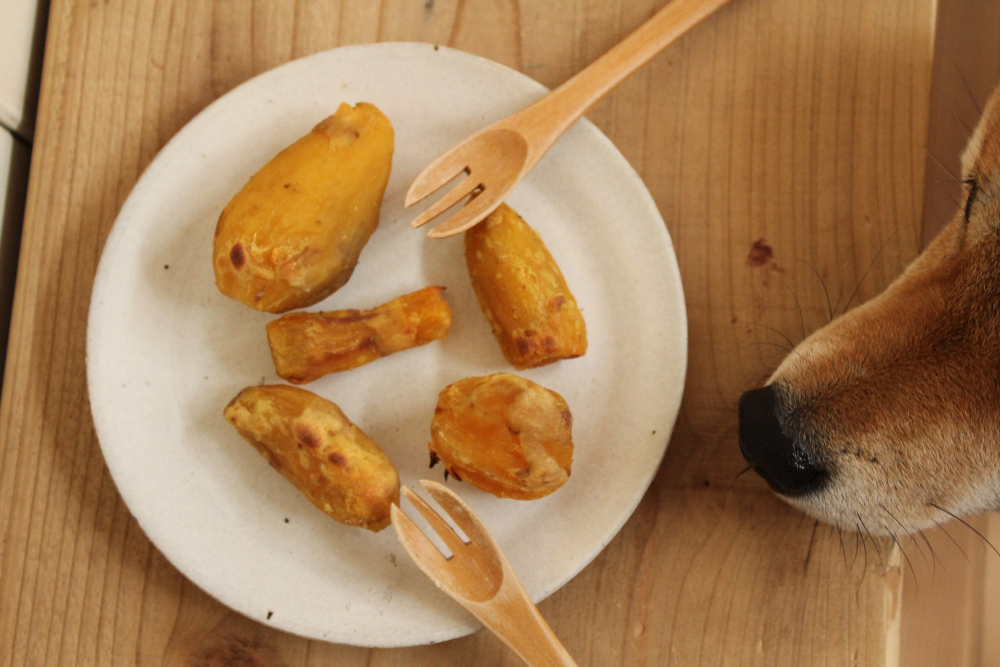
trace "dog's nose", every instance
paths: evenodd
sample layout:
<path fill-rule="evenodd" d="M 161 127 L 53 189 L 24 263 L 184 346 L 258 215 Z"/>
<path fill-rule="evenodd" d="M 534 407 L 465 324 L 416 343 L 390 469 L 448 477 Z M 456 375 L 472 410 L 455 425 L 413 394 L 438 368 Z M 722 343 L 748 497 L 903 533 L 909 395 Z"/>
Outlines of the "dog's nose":
<path fill-rule="evenodd" d="M 774 388 L 771 385 L 745 392 L 739 399 L 739 442 L 742 453 L 747 462 L 767 483 L 773 490 L 784 495 L 801 495 L 817 489 L 827 477 L 825 471 L 813 462 L 800 445 L 784 433 L 776 411 L 780 398 Z"/>

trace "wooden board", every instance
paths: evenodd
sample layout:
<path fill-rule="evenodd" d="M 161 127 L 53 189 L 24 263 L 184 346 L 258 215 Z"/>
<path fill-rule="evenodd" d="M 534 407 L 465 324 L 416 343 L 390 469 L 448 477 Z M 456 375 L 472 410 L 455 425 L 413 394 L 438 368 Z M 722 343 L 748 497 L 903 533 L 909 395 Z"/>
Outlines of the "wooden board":
<path fill-rule="evenodd" d="M 678 251 L 690 320 L 690 363 L 682 411 L 664 465 L 641 507 L 606 552 L 541 608 L 580 665 L 895 665 L 898 659 L 899 553 L 805 519 L 780 502 L 744 466 L 736 444 L 736 400 L 740 392 L 762 383 L 786 348 L 842 310 L 879 292 L 917 252 L 920 242 L 935 4 L 932 0 L 737 0 L 626 82 L 589 114 L 640 172 L 663 214 Z M 94 436 L 86 397 L 84 352 L 89 294 L 100 251 L 118 210 L 145 165 L 171 136 L 209 102 L 249 77 L 296 57 L 334 46 L 379 40 L 416 40 L 447 44 L 515 67 L 551 87 L 565 80 L 653 14 L 663 0 L 329 0 L 152 0 L 52 1 L 32 176 L 0 416 L 0 665 L 517 665 L 517 659 L 485 632 L 438 646 L 376 651 L 307 641 L 231 613 L 184 579 L 148 542 L 115 491 Z M 772 250 L 765 262 L 749 258 L 754 245 Z"/>
<path fill-rule="evenodd" d="M 927 532 L 928 542 L 918 539 L 903 542 L 906 560 L 901 631 L 901 664 L 910 667 L 934 667 L 945 664 L 957 667 L 987 667 L 1000 664 L 1000 642 L 995 628 L 1000 624 L 1000 557 L 976 531 L 982 533 L 995 545 L 1000 543 L 1000 523 L 996 516 L 969 520 L 972 529 L 953 521 L 945 528 Z M 1000 4 L 966 0 L 938 2 L 926 165 L 926 183 L 923 207 L 923 237 L 925 245 L 949 222 L 959 209 L 963 195 L 960 174 L 960 156 L 991 92 L 1000 80 Z"/>
<path fill-rule="evenodd" d="M 981 598 L 981 619 L 976 634 L 979 641 L 979 666 L 986 667 L 1000 664 L 1000 634 L 996 631 L 1000 623 L 1000 557 L 990 549 L 984 551 L 983 584 Z M 994 546 L 1000 544 L 1000 514 L 992 513 L 986 517 L 984 536 Z"/>
<path fill-rule="evenodd" d="M 924 203 L 924 244 L 928 243 L 953 217 L 962 197 L 960 156 L 982 113 L 984 104 L 1000 80 L 1000 4 L 980 2 L 976 0 L 952 0 L 939 3 L 938 11 L 926 165 L 927 180 Z"/>

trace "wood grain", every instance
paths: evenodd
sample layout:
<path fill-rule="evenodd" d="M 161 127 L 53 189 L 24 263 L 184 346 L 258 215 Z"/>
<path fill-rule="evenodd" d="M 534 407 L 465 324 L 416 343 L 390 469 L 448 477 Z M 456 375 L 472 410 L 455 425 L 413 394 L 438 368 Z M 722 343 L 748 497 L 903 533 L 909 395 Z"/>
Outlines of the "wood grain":
<path fill-rule="evenodd" d="M 1000 558 L 976 532 L 953 521 L 950 526 L 929 532 L 926 542 L 921 539 L 903 542 L 907 565 L 904 569 L 903 614 L 901 624 L 901 664 L 911 667 L 933 667 L 944 664 L 971 667 L 1000 665 L 1000 645 L 995 628 L 1000 620 Z M 1000 4 L 966 0 L 938 2 L 926 164 L 926 183 L 923 207 L 923 239 L 925 246 L 959 210 L 963 194 L 960 175 L 960 156 L 991 92 L 1000 80 Z M 969 523 L 995 544 L 1000 543 L 1000 533 L 989 533 L 998 525 L 995 517 L 970 519 Z"/>
<path fill-rule="evenodd" d="M 990 667 L 1000 664 L 1000 634 L 996 631 L 998 622 L 1000 622 L 1000 557 L 990 549 L 984 550 L 983 581 L 980 600 L 981 608 L 979 623 L 976 634 L 980 643 L 978 654 L 980 667 Z M 986 516 L 984 534 L 991 545 L 1000 545 L 1000 514 L 992 513 Z"/>
<path fill-rule="evenodd" d="M 981 660 L 984 639 L 993 634 L 984 623 L 984 571 L 991 558 L 999 559 L 975 531 L 986 534 L 985 517 L 968 518 L 969 527 L 954 522 L 927 532 L 925 541 L 919 538 L 903 540 L 904 568 L 903 615 L 901 625 L 901 664 L 910 667 L 934 667 L 940 665 L 959 667 L 988 667 L 996 663 Z"/>
<path fill-rule="evenodd" d="M 533 103 L 471 135 L 439 156 L 414 179 L 404 200 L 407 206 L 423 200 L 446 185 L 462 170 L 472 174 L 475 181 L 463 181 L 464 186 L 455 186 L 412 220 L 411 227 L 418 228 L 437 218 L 436 224 L 426 234 L 432 238 L 446 238 L 467 230 L 493 212 L 552 146 L 591 106 L 649 62 L 655 56 L 725 5 L 730 0 L 673 0 L 609 50 L 564 83 Z M 446 217 L 446 212 L 467 197 L 477 187 L 480 194 Z M 498 160 L 497 155 L 508 155 L 510 160 Z"/>
<path fill-rule="evenodd" d="M 744 468 L 736 443 L 736 400 L 740 392 L 761 383 L 785 353 L 782 349 L 841 310 L 879 292 L 917 252 L 920 242 L 935 6 L 933 0 L 735 0 L 600 102 L 589 114 L 630 160 L 650 188 L 675 242 L 685 287 L 690 326 L 689 370 L 682 409 L 663 467 L 639 509 L 612 544 L 572 582 L 541 605 L 542 612 L 580 665 L 893 665 L 898 661 L 899 552 L 795 515 Z M 295 0 L 52 1 L 38 126 L 0 417 L 0 665 L 240 665 L 508 666 L 519 661 L 485 632 L 438 646 L 372 650 L 307 641 L 246 619 L 215 602 L 180 575 L 146 539 L 116 492 L 95 441 L 86 395 L 84 348 L 90 288 L 104 241 L 130 188 L 159 148 L 206 104 L 252 76 L 292 58 L 343 44 L 387 40 L 439 42 L 500 61 L 552 86 L 559 85 L 662 7 L 663 0 Z M 765 262 L 748 260 L 755 244 L 772 252 Z"/>
<path fill-rule="evenodd" d="M 1000 4 L 979 2 L 975 0 L 953 0 L 939 4 L 936 34 L 934 70 L 930 104 L 930 114 L 926 166 L 927 180 L 924 203 L 924 241 L 925 245 L 952 219 L 962 197 L 960 156 L 982 113 L 983 107 L 990 94 L 1000 81 Z"/>

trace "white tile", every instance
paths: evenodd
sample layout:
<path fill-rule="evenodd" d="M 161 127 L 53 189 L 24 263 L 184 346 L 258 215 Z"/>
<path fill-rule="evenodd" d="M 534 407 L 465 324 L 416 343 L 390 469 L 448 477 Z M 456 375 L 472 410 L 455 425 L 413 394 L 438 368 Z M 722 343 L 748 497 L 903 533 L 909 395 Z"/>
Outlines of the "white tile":
<path fill-rule="evenodd" d="M 44 27 L 38 24 L 39 0 L 0 0 L 0 124 L 12 129 L 24 137 L 30 137 L 33 129 L 41 54 L 40 49 Z"/>

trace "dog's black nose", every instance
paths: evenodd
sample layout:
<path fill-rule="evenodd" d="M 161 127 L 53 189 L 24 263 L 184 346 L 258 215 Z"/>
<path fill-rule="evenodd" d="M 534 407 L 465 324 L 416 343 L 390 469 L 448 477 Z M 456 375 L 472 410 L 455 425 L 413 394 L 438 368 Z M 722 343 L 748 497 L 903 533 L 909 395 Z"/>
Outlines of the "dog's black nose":
<path fill-rule="evenodd" d="M 748 463 L 767 483 L 773 490 L 784 495 L 801 495 L 817 489 L 825 480 L 827 476 L 824 470 L 812 461 L 803 448 L 784 432 L 776 412 L 780 398 L 772 385 L 745 392 L 739 399 L 739 442 L 742 453 Z"/>

